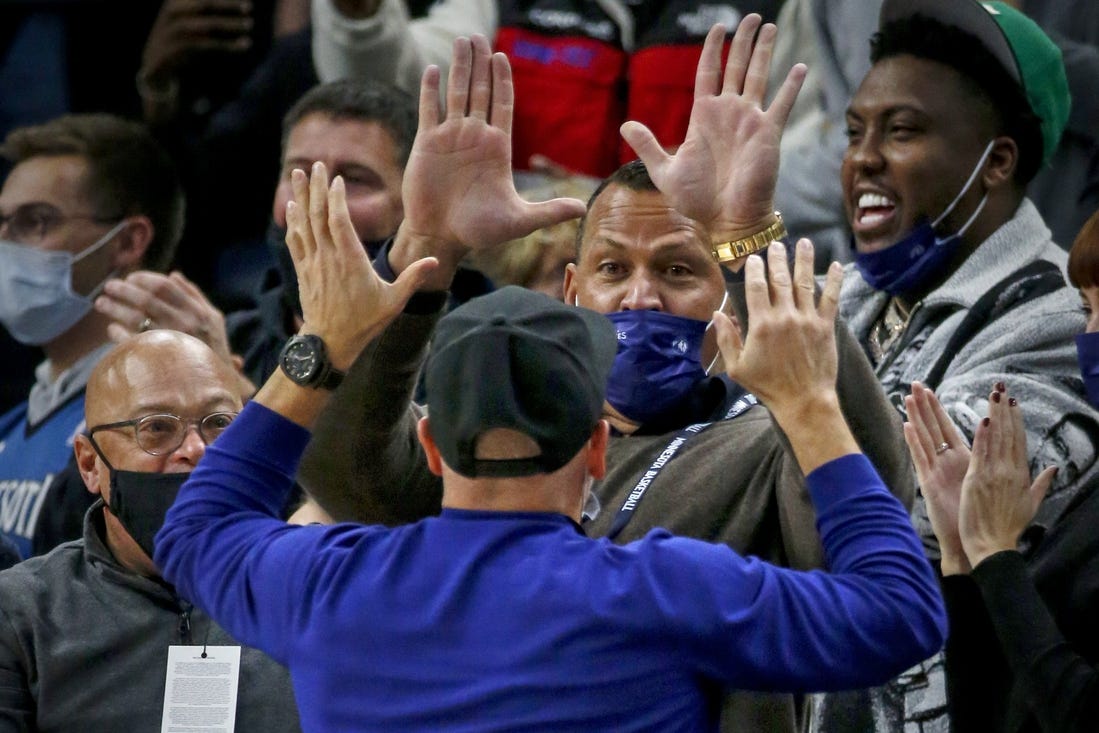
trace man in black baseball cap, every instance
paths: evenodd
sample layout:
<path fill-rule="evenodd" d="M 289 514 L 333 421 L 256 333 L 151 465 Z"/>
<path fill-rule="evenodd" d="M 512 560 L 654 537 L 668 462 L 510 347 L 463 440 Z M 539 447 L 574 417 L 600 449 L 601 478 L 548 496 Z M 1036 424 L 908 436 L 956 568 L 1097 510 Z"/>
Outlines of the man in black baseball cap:
<path fill-rule="evenodd" d="M 600 421 L 608 376 L 616 353 L 615 331 L 609 320 L 593 311 L 567 306 L 529 290 L 510 285 L 489 298 L 475 299 L 440 321 L 430 348 L 425 377 L 431 426 L 429 437 L 448 466 L 464 477 L 514 477 L 555 472 L 575 456 Z M 511 446 L 490 456 L 486 444 L 497 430 L 513 434 L 498 440 Z"/>
<path fill-rule="evenodd" d="M 660 528 L 625 546 L 585 536 L 578 523 L 592 480 L 604 477 L 609 430 L 601 410 L 618 343 L 607 317 L 521 288 L 506 288 L 463 305 L 440 320 L 425 363 L 428 413 L 418 424 L 428 469 L 443 477 L 442 515 L 395 528 L 354 524 L 289 526 L 277 517 L 313 424 L 343 372 L 400 311 L 437 261 L 421 258 L 389 286 L 376 275 L 349 225 L 341 179 L 328 186 L 322 165 L 309 178 L 294 172 L 295 204 L 288 208 L 288 243 L 301 285 L 304 324 L 298 346 L 196 467 L 156 538 L 156 560 L 166 579 L 235 634 L 290 667 L 304 731 L 419 730 L 717 730 L 717 696 L 722 686 L 780 691 L 834 689 L 883 680 L 940 647 L 945 636 L 945 615 L 934 579 L 902 504 L 888 492 L 844 421 L 836 391 L 835 314 L 842 270 L 833 265 L 818 304 L 814 298 L 812 246 L 799 241 L 792 274 L 780 244 L 769 252 L 770 283 L 758 255 L 745 265 L 752 330 L 745 342 L 729 317 L 715 312 L 716 337 L 730 371 L 764 401 L 788 437 L 808 484 L 833 574 L 793 571 L 742 556 L 725 545 L 677 537 Z"/>

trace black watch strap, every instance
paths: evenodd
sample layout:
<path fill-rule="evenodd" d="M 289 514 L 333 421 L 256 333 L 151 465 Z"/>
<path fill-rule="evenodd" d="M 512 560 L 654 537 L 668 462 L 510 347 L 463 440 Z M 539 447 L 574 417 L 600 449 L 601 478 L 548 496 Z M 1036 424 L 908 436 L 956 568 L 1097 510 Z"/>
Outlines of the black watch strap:
<path fill-rule="evenodd" d="M 332 391 L 339 387 L 347 374 L 332 367 L 330 363 L 326 363 L 324 368 L 319 376 L 316 384 L 312 385 L 316 388 Z"/>
<path fill-rule="evenodd" d="M 316 389 L 335 390 L 342 382 L 346 373 L 334 368 L 329 360 L 326 345 L 320 337 L 314 334 L 294 335 L 287 342 L 280 354 L 279 365 L 286 376 L 299 385 Z"/>

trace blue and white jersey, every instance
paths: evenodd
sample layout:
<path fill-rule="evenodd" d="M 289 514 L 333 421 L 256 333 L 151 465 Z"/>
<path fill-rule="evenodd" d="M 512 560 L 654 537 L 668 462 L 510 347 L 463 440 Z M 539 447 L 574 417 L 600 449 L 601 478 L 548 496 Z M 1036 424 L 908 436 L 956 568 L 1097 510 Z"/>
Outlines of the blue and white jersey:
<path fill-rule="evenodd" d="M 73 454 L 74 436 L 85 429 L 84 412 L 84 392 L 80 391 L 32 428 L 27 421 L 27 402 L 23 403 L 0 417 L 0 533 L 14 542 L 23 558 L 30 557 L 32 550 L 32 538 L 52 480 L 64 469 Z"/>

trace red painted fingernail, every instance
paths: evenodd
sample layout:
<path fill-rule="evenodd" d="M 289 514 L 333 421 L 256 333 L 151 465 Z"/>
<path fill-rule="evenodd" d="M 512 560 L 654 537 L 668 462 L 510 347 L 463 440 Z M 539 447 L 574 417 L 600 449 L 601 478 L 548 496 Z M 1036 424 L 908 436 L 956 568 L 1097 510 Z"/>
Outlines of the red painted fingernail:
<path fill-rule="evenodd" d="M 1010 406 L 1014 407 L 1018 404 L 1016 399 L 1014 398 L 1009 398 L 1008 402 Z"/>
<path fill-rule="evenodd" d="M 990 422 L 990 417 L 986 417 L 982 419 L 982 425 L 986 427 L 989 426 Z"/>
<path fill-rule="evenodd" d="M 995 386 L 996 391 L 1001 392 L 1005 392 L 1006 388 L 1005 384 L 1001 381 L 996 383 Z"/>
<path fill-rule="evenodd" d="M 995 402 L 999 403 L 1000 401 L 1001 396 L 1000 392 L 993 392 L 991 396 L 992 400 Z"/>

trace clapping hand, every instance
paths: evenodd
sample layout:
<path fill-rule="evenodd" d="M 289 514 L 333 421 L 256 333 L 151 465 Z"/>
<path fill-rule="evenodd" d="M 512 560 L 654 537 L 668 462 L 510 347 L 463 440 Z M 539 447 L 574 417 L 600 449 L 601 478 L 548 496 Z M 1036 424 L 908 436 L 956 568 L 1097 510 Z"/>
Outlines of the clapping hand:
<path fill-rule="evenodd" d="M 1057 471 L 1057 467 L 1046 467 L 1032 482 L 1027 457 L 1026 434 L 1020 407 L 1000 384 L 989 399 L 989 415 L 980 423 L 975 431 L 969 468 L 963 481 L 958 515 L 959 531 L 963 548 L 970 565 L 975 567 L 993 553 L 1016 548 L 1020 535 L 1032 520 Z"/>
<path fill-rule="evenodd" d="M 208 345 L 222 360 L 231 365 L 238 374 L 241 395 L 247 400 L 255 391 L 255 387 L 241 371 L 243 360 L 231 351 L 223 313 L 207 298 L 200 288 L 179 272 L 165 274 L 140 269 L 122 278 L 107 280 L 101 295 L 95 301 L 95 309 L 113 320 L 108 326 L 108 335 L 114 342 L 121 342 L 139 332 L 155 328 L 173 329 L 194 336 Z"/>
<path fill-rule="evenodd" d="M 908 419 L 904 425 L 904 435 L 917 475 L 920 490 L 925 499 L 930 522 L 940 546 L 942 571 L 946 575 L 969 572 L 970 566 L 963 550 L 958 527 L 959 508 L 963 480 L 970 464 L 970 452 L 963 437 L 932 391 L 918 382 L 912 384 L 910 395 L 905 397 L 905 408 Z"/>

